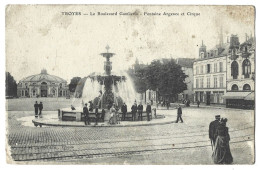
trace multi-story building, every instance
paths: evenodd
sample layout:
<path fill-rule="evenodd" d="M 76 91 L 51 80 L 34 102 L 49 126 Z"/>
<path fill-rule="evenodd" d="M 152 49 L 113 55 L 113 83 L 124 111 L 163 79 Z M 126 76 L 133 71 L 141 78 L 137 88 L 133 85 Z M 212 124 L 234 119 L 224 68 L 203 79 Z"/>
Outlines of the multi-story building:
<path fill-rule="evenodd" d="M 232 35 L 230 39 L 230 45 L 229 54 L 227 57 L 227 94 L 224 96 L 226 100 L 226 107 L 247 108 L 254 108 L 254 94 L 255 86 L 254 82 L 255 74 L 255 38 L 246 36 L 246 41 L 240 44 L 239 39 L 236 35 Z"/>
<path fill-rule="evenodd" d="M 202 44 L 199 50 L 199 59 L 195 60 L 193 66 L 194 81 L 193 85 L 194 97 L 194 102 L 200 101 L 205 103 L 209 105 L 211 103 L 222 104 L 226 103 L 222 96 L 226 94 L 226 57 L 229 51 L 229 43 L 221 43 L 214 48 L 208 51 L 202 40 Z"/>

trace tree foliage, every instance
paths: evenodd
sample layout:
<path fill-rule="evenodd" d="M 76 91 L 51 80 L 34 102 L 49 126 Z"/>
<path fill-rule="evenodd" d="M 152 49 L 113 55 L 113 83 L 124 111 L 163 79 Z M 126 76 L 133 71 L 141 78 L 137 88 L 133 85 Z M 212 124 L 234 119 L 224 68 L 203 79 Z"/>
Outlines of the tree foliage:
<path fill-rule="evenodd" d="M 176 64 L 174 60 L 172 59 L 162 63 L 162 62 L 158 60 L 153 61 L 151 64 L 141 68 L 137 70 L 136 71 L 133 77 L 134 77 L 134 82 L 137 88 L 138 93 L 139 92 L 143 92 L 147 90 L 148 89 L 156 91 L 158 91 L 159 95 L 164 97 L 166 98 L 173 97 L 187 89 L 187 86 L 185 82 L 185 78 L 188 76 L 183 73 L 183 72 L 180 65 Z"/>
<path fill-rule="evenodd" d="M 8 72 L 6 72 L 6 96 L 17 96 L 17 84 L 12 75 Z"/>
<path fill-rule="evenodd" d="M 70 82 L 69 87 L 70 92 L 75 92 L 76 88 L 78 84 L 81 79 L 81 77 L 73 77 Z"/>

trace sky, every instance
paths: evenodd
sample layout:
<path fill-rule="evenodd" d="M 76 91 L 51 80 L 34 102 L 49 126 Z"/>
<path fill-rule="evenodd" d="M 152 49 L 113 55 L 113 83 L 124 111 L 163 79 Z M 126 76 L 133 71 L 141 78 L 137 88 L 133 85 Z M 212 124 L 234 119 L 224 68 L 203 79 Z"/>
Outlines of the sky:
<path fill-rule="evenodd" d="M 132 66 L 136 59 L 145 64 L 149 63 L 153 60 L 163 58 L 198 58 L 198 50 L 202 40 L 209 50 L 219 43 L 220 31 L 222 26 L 224 43 L 231 34 L 238 34 L 241 43 L 245 40 L 245 33 L 254 35 L 254 8 L 251 6 L 149 6 L 131 5 L 127 6 L 87 5 L 8 5 L 6 9 L 6 71 L 10 72 L 14 77 L 16 81 L 28 76 L 41 73 L 41 69 L 45 68 L 49 74 L 58 76 L 68 81 L 74 76 L 84 77 L 94 71 L 103 72 L 103 66 L 105 59 L 99 54 L 106 51 L 105 46 L 110 45 L 109 51 L 116 54 L 111 60 L 113 63 L 113 71 L 122 70 L 126 69 Z M 98 12 L 105 12 L 112 13 L 117 12 L 117 16 L 97 16 Z M 62 15 L 62 12 L 80 12 L 82 15 Z M 119 15 L 120 12 L 138 13 L 140 15 Z M 179 16 L 171 16 L 163 15 L 164 12 L 169 13 L 179 13 Z M 161 13 L 161 15 L 149 16 L 143 13 Z M 200 14 L 197 16 L 187 15 L 188 12 Z M 94 16 L 90 16 L 90 12 L 97 14 Z M 183 17 L 181 13 L 185 14 Z"/>

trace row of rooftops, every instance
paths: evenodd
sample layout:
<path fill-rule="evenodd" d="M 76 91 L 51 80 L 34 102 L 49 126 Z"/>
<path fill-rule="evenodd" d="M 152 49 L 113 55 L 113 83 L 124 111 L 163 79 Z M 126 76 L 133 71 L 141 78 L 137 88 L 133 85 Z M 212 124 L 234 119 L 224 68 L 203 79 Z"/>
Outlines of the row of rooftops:
<path fill-rule="evenodd" d="M 246 41 L 241 44 L 240 45 L 239 38 L 237 35 L 231 35 L 230 40 L 230 42 L 228 38 L 226 43 L 221 43 L 217 45 L 213 48 L 209 50 L 207 50 L 205 44 L 203 44 L 203 40 L 201 46 L 199 49 L 199 59 L 196 60 L 203 60 L 212 58 L 221 57 L 228 55 L 232 52 L 232 50 L 236 49 L 236 53 L 243 52 L 247 52 L 254 51 L 255 49 L 255 38 L 251 36 L 251 37 L 246 36 Z"/>
<path fill-rule="evenodd" d="M 198 61 L 210 59 L 219 57 L 223 57 L 229 55 L 233 49 L 237 49 L 236 53 L 242 52 L 250 52 L 255 50 L 255 38 L 251 35 L 249 38 L 246 34 L 246 40 L 242 43 L 240 44 L 238 36 L 232 34 L 230 38 L 231 39 L 227 38 L 227 42 L 225 43 L 221 43 L 217 45 L 213 48 L 209 50 L 206 49 L 206 45 L 202 43 L 199 50 L 199 57 L 198 59 L 188 58 L 182 58 L 172 59 L 178 64 L 182 67 L 191 68 L 193 67 L 193 63 L 196 61 Z M 167 58 L 162 58 L 161 57 L 160 62 L 164 63 L 169 61 L 171 59 Z M 135 63 L 136 65 L 145 66 L 145 64 L 139 64 L 139 62 L 137 58 Z M 203 56 L 201 56 L 201 52 L 203 52 Z"/>

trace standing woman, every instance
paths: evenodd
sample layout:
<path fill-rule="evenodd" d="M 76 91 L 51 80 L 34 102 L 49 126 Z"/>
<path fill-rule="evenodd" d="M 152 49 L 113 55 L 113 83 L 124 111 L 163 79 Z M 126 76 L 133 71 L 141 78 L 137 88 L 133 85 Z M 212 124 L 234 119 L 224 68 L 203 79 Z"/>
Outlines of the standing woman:
<path fill-rule="evenodd" d="M 230 138 L 228 131 L 228 127 L 226 127 L 227 118 L 222 118 L 218 127 L 217 126 L 216 136 L 217 134 L 216 142 L 214 147 L 214 151 L 212 156 L 215 164 L 230 164 L 233 162 L 233 158 L 231 152 L 230 153 L 230 148 L 229 144 Z"/>
<path fill-rule="evenodd" d="M 114 103 L 110 109 L 110 115 L 109 124 L 116 124 L 117 123 L 116 118 L 116 112 L 115 105 Z"/>

